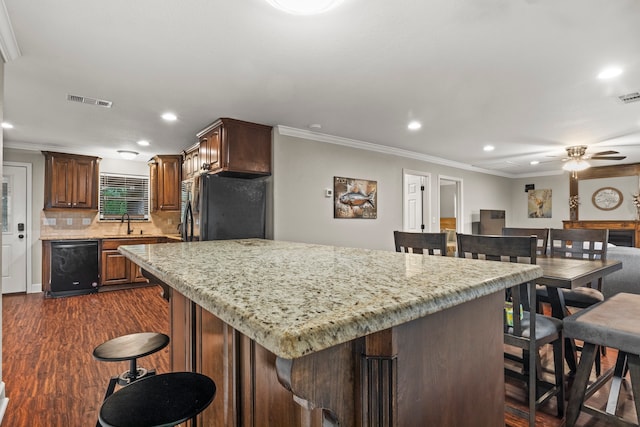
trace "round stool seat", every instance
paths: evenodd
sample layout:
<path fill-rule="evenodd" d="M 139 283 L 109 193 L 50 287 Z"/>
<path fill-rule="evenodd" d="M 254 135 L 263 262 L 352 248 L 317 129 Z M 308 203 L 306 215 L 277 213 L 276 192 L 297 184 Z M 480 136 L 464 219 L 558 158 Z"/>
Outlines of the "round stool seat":
<path fill-rule="evenodd" d="M 169 344 L 170 338 L 165 334 L 153 332 L 146 332 L 130 334 L 118 337 L 105 342 L 94 349 L 93 356 L 96 360 L 113 362 L 124 361 L 130 361 L 130 369 L 119 375 L 117 379 L 118 384 L 122 385 L 126 385 L 130 383 L 146 376 L 155 374 L 155 371 L 151 372 L 137 366 L 137 358 L 149 355 L 162 349 Z M 113 386 L 110 385 L 107 392 L 108 396 L 113 390 Z"/>
<path fill-rule="evenodd" d="M 165 334 L 153 332 L 145 332 L 143 333 L 137 333 L 121 336 L 107 341 L 96 347 L 93 352 L 93 357 L 98 360 L 103 361 L 113 361 L 113 362 L 130 360 L 152 354 L 162 349 L 168 345 L 170 341 L 169 337 Z"/>
<path fill-rule="evenodd" d="M 104 401 L 99 414 L 99 420 L 103 427 L 165 427 L 174 426 L 194 417 L 202 411 L 213 401 L 216 391 L 216 386 L 213 380 L 204 375 L 190 372 L 174 372 L 152 376 L 136 381 L 114 393 Z"/>

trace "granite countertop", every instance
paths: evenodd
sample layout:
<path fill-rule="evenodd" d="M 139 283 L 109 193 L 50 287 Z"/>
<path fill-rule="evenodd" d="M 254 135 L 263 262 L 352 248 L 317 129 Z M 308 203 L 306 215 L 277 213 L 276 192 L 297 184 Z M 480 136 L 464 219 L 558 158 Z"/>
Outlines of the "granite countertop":
<path fill-rule="evenodd" d="M 181 241 L 181 237 L 179 235 L 171 234 L 129 234 L 131 235 L 123 234 L 102 234 L 98 233 L 94 234 L 80 234 L 66 233 L 64 234 L 40 236 L 40 240 L 44 241 L 63 240 L 86 240 L 109 239 L 129 239 L 152 238 L 167 238 L 172 240 Z"/>
<path fill-rule="evenodd" d="M 280 357 L 295 358 L 407 322 L 504 289 L 515 284 L 532 280 L 542 275 L 541 267 L 533 265 L 399 253 L 388 251 L 358 249 L 254 239 L 173 243 L 162 245 L 134 245 L 120 246 L 119 251 L 146 270 L 222 320 Z"/>

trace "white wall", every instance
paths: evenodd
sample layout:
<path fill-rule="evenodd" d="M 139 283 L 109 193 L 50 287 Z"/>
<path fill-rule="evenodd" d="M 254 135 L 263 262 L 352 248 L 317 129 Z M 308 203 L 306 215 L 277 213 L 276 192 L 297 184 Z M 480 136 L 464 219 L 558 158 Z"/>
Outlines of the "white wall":
<path fill-rule="evenodd" d="M 511 180 L 511 194 L 512 200 L 511 207 L 507 212 L 506 225 L 510 227 L 526 227 L 537 228 L 541 227 L 558 228 L 563 228 L 562 220 L 569 220 L 569 176 L 567 172 L 559 175 L 530 178 L 520 178 Z M 579 180 L 578 189 L 580 202 L 579 209 L 579 220 L 635 220 L 635 208 L 632 203 L 632 195 L 638 192 L 639 185 L 637 176 Z M 545 189 L 552 189 L 552 218 L 528 218 L 527 209 L 527 194 L 524 190 L 526 184 L 534 184 L 536 190 Z M 609 211 L 603 211 L 594 207 L 592 203 L 592 195 L 598 189 L 609 186 L 619 189 L 623 194 L 624 200 L 619 208 Z"/>
<path fill-rule="evenodd" d="M 440 217 L 456 217 L 456 212 L 455 208 L 456 206 L 456 184 L 452 185 L 440 185 Z"/>
<path fill-rule="evenodd" d="M 584 220 L 634 220 L 636 217 L 636 209 L 632 201 L 633 194 L 637 194 L 639 186 L 638 180 L 638 176 L 626 176 L 622 177 L 580 180 L 578 184 L 578 192 L 580 201 L 579 210 L 579 219 Z M 604 187 L 612 187 L 617 189 L 622 193 L 623 199 L 621 205 L 615 209 L 611 210 L 601 210 L 595 207 L 592 202 L 592 197 L 595 191 Z"/>
<path fill-rule="evenodd" d="M 506 218 L 505 222 L 507 227 L 550 228 L 563 228 L 562 221 L 569 219 L 569 175 L 566 173 L 557 175 L 541 177 L 511 179 L 511 205 L 506 213 Z M 525 184 L 534 184 L 536 190 L 552 189 L 552 218 L 528 218 L 528 195 L 525 191 Z"/>
<path fill-rule="evenodd" d="M 393 250 L 393 231 L 402 229 L 402 183 L 403 169 L 431 173 L 431 217 L 437 221 L 429 223 L 432 231 L 439 231 L 437 190 L 439 174 L 463 179 L 463 225 L 465 232 L 471 232 L 471 220 L 478 217 L 480 209 L 511 209 L 511 179 L 477 173 L 402 157 L 282 135 L 275 129 L 274 134 L 274 166 L 273 185 L 274 199 L 274 239 L 377 249 Z M 377 201 L 378 218 L 374 220 L 364 219 L 333 219 L 333 199 L 324 197 L 325 188 L 333 188 L 333 176 L 374 180 L 378 183 Z"/>
<path fill-rule="evenodd" d="M 148 163 L 145 161 L 137 161 L 120 159 L 102 158 L 99 163 L 99 168 L 100 172 L 106 172 L 111 173 L 133 175 L 148 176 L 150 171 Z"/>

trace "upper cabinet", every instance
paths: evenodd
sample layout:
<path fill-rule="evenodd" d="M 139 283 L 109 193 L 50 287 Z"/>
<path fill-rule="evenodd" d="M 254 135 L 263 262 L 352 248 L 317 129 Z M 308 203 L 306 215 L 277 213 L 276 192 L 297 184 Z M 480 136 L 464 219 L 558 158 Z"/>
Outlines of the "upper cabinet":
<path fill-rule="evenodd" d="M 151 204 L 152 211 L 179 211 L 181 206 L 180 194 L 180 190 L 182 167 L 182 155 L 158 155 L 153 157 L 149 164 L 150 168 Z"/>
<path fill-rule="evenodd" d="M 100 159 L 96 157 L 42 151 L 45 157 L 45 202 L 44 209 L 79 209 L 98 210 L 98 163 Z"/>
<path fill-rule="evenodd" d="M 210 173 L 219 174 L 225 176 L 248 177 L 267 175 L 271 175 L 272 140 L 271 135 L 272 127 L 228 118 L 221 118 L 197 134 L 199 145 L 199 156 L 200 170 Z"/>
<path fill-rule="evenodd" d="M 198 175 L 200 167 L 199 154 L 199 143 L 197 143 L 183 151 L 182 176 L 183 180 L 192 178 Z"/>

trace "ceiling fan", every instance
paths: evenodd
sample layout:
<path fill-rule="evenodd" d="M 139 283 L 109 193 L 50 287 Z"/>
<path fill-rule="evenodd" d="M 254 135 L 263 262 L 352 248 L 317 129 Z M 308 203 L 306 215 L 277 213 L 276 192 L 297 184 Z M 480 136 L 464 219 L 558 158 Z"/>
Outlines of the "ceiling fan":
<path fill-rule="evenodd" d="M 615 154 L 619 154 L 619 152 L 611 150 L 599 152 L 588 155 L 586 153 L 587 146 L 584 145 L 576 146 L 567 147 L 566 149 L 568 157 L 561 161 L 566 162 L 562 169 L 572 172 L 575 177 L 577 172 L 588 169 L 591 165 L 586 160 L 622 160 L 626 158 L 626 156 L 614 156 Z"/>

